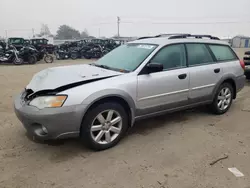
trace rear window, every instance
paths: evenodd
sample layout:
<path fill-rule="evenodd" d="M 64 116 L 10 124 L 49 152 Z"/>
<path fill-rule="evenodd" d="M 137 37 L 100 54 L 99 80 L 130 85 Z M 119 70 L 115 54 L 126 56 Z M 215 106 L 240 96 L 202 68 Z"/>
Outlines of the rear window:
<path fill-rule="evenodd" d="M 218 61 L 225 61 L 236 60 L 238 59 L 235 54 L 229 46 L 219 45 L 209 45 L 210 48 L 217 60 Z"/>
<path fill-rule="evenodd" d="M 190 43 L 192 44 L 186 44 L 188 57 L 188 62 L 189 66 L 196 66 L 204 64 L 209 64 L 214 62 L 212 57 L 208 49 L 205 45 L 206 44 L 194 44 Z"/>

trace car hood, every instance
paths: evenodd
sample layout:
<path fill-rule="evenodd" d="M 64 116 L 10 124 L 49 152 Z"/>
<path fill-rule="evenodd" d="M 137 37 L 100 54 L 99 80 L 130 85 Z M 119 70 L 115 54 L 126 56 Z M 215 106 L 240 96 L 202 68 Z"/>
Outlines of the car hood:
<path fill-rule="evenodd" d="M 81 83 L 78 85 L 84 84 L 85 81 L 89 83 L 89 82 L 93 81 L 110 77 L 118 75 L 125 74 L 123 73 L 105 69 L 98 67 L 86 64 L 83 65 L 79 65 L 65 66 L 50 68 L 46 69 L 35 74 L 30 82 L 27 86 L 26 89 L 30 89 L 34 92 L 40 91 L 43 90 L 53 90 L 58 88 L 76 83 Z"/>

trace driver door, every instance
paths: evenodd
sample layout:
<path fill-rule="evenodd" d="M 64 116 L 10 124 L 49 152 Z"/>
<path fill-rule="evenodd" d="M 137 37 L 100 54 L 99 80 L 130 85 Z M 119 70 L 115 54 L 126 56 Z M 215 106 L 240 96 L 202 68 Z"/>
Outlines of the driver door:
<path fill-rule="evenodd" d="M 189 104 L 188 103 L 189 81 L 189 72 L 187 67 L 186 60 L 185 48 L 184 44 L 175 44 L 164 47 L 151 59 L 150 63 L 154 63 L 163 64 L 163 71 L 146 74 L 142 74 L 137 77 L 138 81 L 137 90 L 137 108 L 138 106 L 137 116 L 160 112 L 165 110 L 169 110 L 175 108 Z"/>

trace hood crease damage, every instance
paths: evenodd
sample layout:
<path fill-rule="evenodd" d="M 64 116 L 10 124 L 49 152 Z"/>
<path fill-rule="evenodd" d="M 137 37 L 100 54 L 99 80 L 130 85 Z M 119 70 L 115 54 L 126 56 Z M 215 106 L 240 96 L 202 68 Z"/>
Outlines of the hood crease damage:
<path fill-rule="evenodd" d="M 54 95 L 58 93 L 72 88 L 86 84 L 97 81 L 110 78 L 118 75 L 113 75 L 115 76 L 111 76 L 99 78 L 88 80 L 81 81 L 73 83 L 58 87 L 59 88 L 52 89 L 42 90 L 35 92 L 31 89 L 26 89 L 26 94 L 25 98 L 28 100 L 30 100 L 38 96 L 50 95 Z"/>

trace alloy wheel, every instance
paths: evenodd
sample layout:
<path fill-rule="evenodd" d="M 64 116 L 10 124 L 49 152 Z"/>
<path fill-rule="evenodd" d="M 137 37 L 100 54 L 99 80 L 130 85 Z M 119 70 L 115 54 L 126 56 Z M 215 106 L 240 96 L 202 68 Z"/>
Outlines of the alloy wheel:
<path fill-rule="evenodd" d="M 121 132 L 122 128 L 122 118 L 120 114 L 117 111 L 113 110 L 105 110 L 97 115 L 94 119 L 91 125 L 91 129 L 90 130 L 92 139 L 97 143 L 100 144 L 108 144 L 112 142 L 118 137 Z"/>
<path fill-rule="evenodd" d="M 232 95 L 231 90 L 227 87 L 223 87 L 225 88 L 222 88 L 218 95 L 217 101 L 217 105 L 219 109 L 223 111 L 227 109 L 230 105 L 232 99 Z"/>

